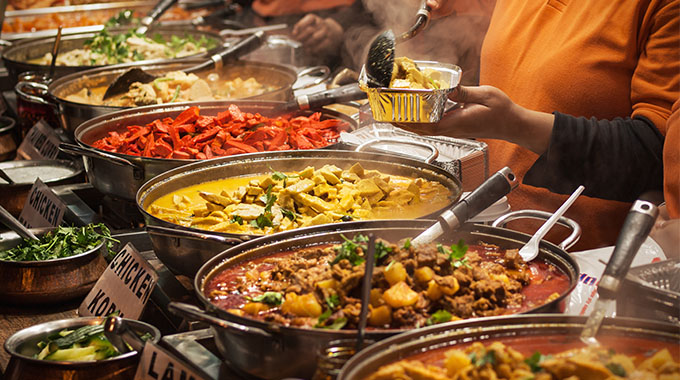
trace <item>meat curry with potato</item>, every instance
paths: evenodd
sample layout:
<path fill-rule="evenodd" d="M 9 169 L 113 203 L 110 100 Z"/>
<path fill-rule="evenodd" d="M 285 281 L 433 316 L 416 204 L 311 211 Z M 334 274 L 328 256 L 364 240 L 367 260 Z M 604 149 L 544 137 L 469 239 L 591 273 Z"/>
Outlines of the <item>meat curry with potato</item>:
<path fill-rule="evenodd" d="M 468 246 L 462 241 L 449 247 L 435 244 L 413 247 L 408 239 L 396 245 L 379 239 L 375 249 L 376 262 L 372 282 L 368 320 L 369 327 L 384 329 L 407 329 L 459 319 L 517 313 L 538 307 L 564 294 L 571 285 L 567 275 L 550 263 L 538 259 L 528 263 L 522 261 L 517 249 L 506 250 L 494 245 L 482 244 Z M 282 252 L 216 270 L 205 282 L 203 293 L 216 306 L 233 314 L 295 327 L 334 329 L 354 329 L 359 322 L 361 282 L 364 275 L 364 255 L 368 239 L 360 234 L 339 244 L 310 247 L 290 252 Z"/>

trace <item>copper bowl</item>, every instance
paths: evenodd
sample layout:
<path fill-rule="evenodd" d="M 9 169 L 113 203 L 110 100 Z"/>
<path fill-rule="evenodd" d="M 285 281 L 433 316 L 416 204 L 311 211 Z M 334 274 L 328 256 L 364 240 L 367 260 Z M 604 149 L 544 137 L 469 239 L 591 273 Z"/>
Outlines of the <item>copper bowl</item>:
<path fill-rule="evenodd" d="M 42 261 L 16 261 L 0 260 L 0 276 L 3 280 L 3 288 L 0 294 L 0 301 L 17 304 L 29 304 L 56 303 L 83 296 L 92 288 L 107 266 L 105 258 L 107 252 L 104 241 L 95 248 L 83 253 L 69 257 Z M 13 232 L 5 232 L 0 234 L 0 250 L 7 250 L 20 244 L 23 240 L 19 235 Z M 55 228 L 31 229 L 39 238 Z"/>
<path fill-rule="evenodd" d="M 140 355 L 136 350 L 106 360 L 82 362 L 64 362 L 40 360 L 32 357 L 39 351 L 37 343 L 49 335 L 65 329 L 73 329 L 88 325 L 104 324 L 105 318 L 91 317 L 82 317 L 48 322 L 32 326 L 16 332 L 5 341 L 4 347 L 11 357 L 5 373 L 4 380 L 35 379 L 56 379 L 87 380 L 96 379 L 100 380 L 127 379 L 132 379 L 135 374 Z M 161 336 L 160 331 L 155 327 L 146 323 L 134 320 L 124 319 L 131 329 L 141 334 L 151 333 L 153 343 L 158 343 Z"/>

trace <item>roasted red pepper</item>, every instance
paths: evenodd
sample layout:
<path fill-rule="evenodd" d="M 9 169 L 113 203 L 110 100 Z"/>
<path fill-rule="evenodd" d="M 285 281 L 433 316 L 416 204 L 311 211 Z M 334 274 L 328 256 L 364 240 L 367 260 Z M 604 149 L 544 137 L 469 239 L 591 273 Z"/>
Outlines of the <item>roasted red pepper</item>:
<path fill-rule="evenodd" d="M 215 116 L 201 116 L 198 107 L 187 108 L 174 119 L 170 118 L 158 119 L 144 126 L 136 125 L 128 126 L 124 133 L 109 132 L 107 136 L 92 143 L 93 147 L 108 151 L 147 157 L 183 159 L 201 159 L 262 151 L 273 151 L 293 149 L 309 149 L 320 148 L 333 143 L 338 139 L 341 131 L 349 130 L 349 123 L 336 119 L 321 120 L 321 113 L 315 113 L 310 116 L 268 118 L 257 113 L 242 112 L 236 105 L 230 105 L 228 109 Z"/>

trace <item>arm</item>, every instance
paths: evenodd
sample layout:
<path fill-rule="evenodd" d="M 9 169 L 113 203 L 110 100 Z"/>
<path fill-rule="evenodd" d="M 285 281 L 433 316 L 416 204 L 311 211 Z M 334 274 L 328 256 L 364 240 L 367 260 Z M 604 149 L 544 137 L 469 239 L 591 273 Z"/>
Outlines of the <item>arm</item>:
<path fill-rule="evenodd" d="M 469 87 L 459 86 L 449 97 L 464 105 L 446 114 L 439 124 L 402 124 L 398 126 L 418 133 L 432 135 L 445 135 L 457 137 L 501 139 L 521 146 L 541 156 L 524 177 L 524 183 L 534 186 L 544 187 L 554 192 L 568 194 L 581 183 L 586 187 L 585 195 L 623 201 L 632 201 L 645 190 L 660 189 L 663 176 L 661 160 L 663 137 L 655 126 L 644 117 L 608 120 L 578 118 L 556 112 L 551 114 L 529 110 L 516 104 L 500 90 L 491 86 Z"/>

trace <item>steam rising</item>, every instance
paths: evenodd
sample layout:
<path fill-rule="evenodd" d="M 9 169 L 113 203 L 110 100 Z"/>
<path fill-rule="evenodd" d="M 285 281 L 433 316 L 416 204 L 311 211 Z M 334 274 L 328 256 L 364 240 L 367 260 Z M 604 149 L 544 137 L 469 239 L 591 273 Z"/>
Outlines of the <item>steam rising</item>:
<path fill-rule="evenodd" d="M 405 56 L 418 60 L 432 60 L 455 64 L 463 68 L 463 84 L 477 84 L 478 78 L 479 57 L 483 38 L 488 26 L 490 16 L 478 12 L 474 14 L 455 14 L 435 20 L 431 20 L 427 28 L 411 40 L 397 46 L 397 56 Z M 345 49 L 351 60 L 350 66 L 358 68 L 365 62 L 367 49 L 374 37 L 384 29 L 391 29 L 398 35 L 408 30 L 416 20 L 416 13 L 420 5 L 420 1 L 408 0 L 361 0 L 367 13 L 371 14 L 377 26 L 360 26 L 350 27 L 345 36 Z M 458 3 L 470 2 L 474 0 L 458 0 Z"/>

